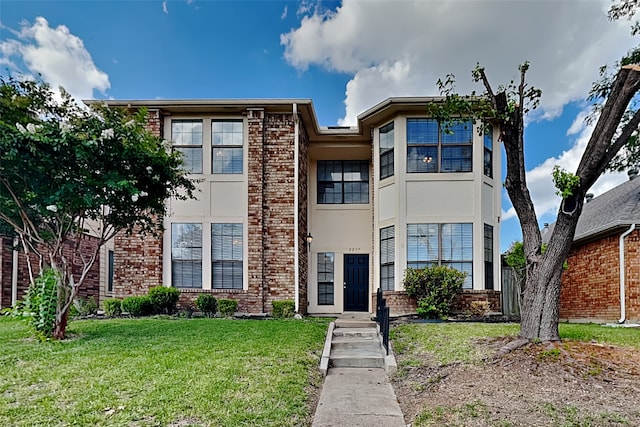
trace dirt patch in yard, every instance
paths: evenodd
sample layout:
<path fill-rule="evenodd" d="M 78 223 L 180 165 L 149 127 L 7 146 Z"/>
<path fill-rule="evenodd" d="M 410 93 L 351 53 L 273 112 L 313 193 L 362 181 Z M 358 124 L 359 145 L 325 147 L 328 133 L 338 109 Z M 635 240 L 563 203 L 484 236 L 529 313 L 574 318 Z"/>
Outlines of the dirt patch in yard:
<path fill-rule="evenodd" d="M 427 354 L 407 357 L 396 354 L 399 370 L 391 378 L 407 424 L 431 426 L 640 426 L 640 350 L 590 343 L 568 341 L 554 346 L 539 344 L 525 346 L 496 359 L 474 364 L 457 363 L 448 365 L 438 365 Z M 487 347 L 494 353 L 509 341 L 504 338 L 476 341 L 474 345 Z"/>

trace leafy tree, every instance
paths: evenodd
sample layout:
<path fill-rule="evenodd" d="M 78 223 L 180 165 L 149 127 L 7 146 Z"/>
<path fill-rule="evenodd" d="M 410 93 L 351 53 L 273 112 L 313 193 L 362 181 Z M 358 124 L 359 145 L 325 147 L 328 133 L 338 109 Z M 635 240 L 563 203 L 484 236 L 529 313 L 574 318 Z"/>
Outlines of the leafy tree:
<path fill-rule="evenodd" d="M 167 149 L 161 139 L 151 134 L 145 127 L 146 110 L 140 110 L 132 113 L 124 109 L 110 108 L 102 104 L 94 104 L 89 108 L 78 106 L 64 90 L 58 95 L 45 83 L 0 76 L 0 221 L 10 226 L 24 252 L 38 260 L 38 270 L 29 262 L 30 280 L 35 284 L 35 274 L 42 274 L 46 265 L 54 270 L 57 278 L 57 304 L 52 337 L 59 339 L 64 337 L 70 308 L 90 269 L 98 257 L 100 247 L 118 232 L 154 234 L 162 230 L 161 219 L 165 213 L 165 200 L 171 197 L 185 199 L 193 196 L 194 185 L 183 170 L 181 156 Z M 87 233 L 97 238 L 97 248 L 90 250 L 81 242 Z M 82 273 L 74 276 L 72 268 L 73 262 L 82 264 Z"/>
<path fill-rule="evenodd" d="M 640 48 L 636 48 L 612 68 L 602 66 L 600 80 L 594 83 L 589 99 L 594 102 L 594 111 L 590 119 L 596 124 L 575 173 L 554 169 L 554 181 L 563 200 L 546 251 L 543 251 L 538 221 L 526 182 L 524 155 L 524 116 L 538 105 L 542 92 L 529 85 L 525 79 L 530 64 L 525 63 L 519 67 L 520 79 L 494 91 L 484 68 L 478 65 L 472 74 L 475 80 L 483 84 L 485 92 L 481 97 L 467 97 L 455 94 L 452 76 L 440 84 L 444 97 L 443 103 L 430 109 L 433 115 L 444 120 L 461 115 L 473 116 L 498 125 L 505 150 L 507 174 L 504 185 L 519 219 L 523 237 L 522 249 L 526 260 L 524 293 L 522 304 L 521 337 L 529 340 L 560 341 L 558 330 L 560 283 L 563 265 L 571 246 L 586 193 L 607 168 L 621 169 L 640 160 L 640 148 L 637 137 L 640 121 L 640 113 L 635 98 L 640 88 Z"/>

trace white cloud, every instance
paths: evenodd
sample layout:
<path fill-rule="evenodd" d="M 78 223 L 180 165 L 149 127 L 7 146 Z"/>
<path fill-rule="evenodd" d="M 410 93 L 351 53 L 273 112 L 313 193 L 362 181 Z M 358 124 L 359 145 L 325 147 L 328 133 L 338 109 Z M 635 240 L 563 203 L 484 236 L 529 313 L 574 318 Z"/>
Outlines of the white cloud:
<path fill-rule="evenodd" d="M 168 11 L 167 0 L 164 0 L 162 3 L 162 8 L 164 13 L 167 14 L 168 14 Z"/>
<path fill-rule="evenodd" d="M 297 69 L 304 70 L 311 65 L 320 65 L 327 69 L 353 75 L 346 91 L 344 124 L 354 124 L 358 113 L 390 96 L 437 94 L 436 81 L 451 72 L 457 76 L 459 91 L 468 92 L 482 89 L 471 80 L 470 72 L 478 61 L 485 67 L 490 79 L 497 86 L 517 77 L 517 65 L 527 60 L 532 62 L 528 80 L 543 90 L 541 118 L 552 118 L 558 115 L 567 102 L 584 98 L 601 65 L 617 59 L 633 45 L 627 22 L 609 22 L 606 16 L 609 0 L 548 2 L 544 1 L 473 1 L 457 2 L 408 0 L 400 1 L 370 2 L 355 0 L 343 0 L 342 5 L 332 12 L 302 1 L 298 12 L 305 12 L 299 27 L 281 35 L 281 43 L 285 48 L 284 58 Z M 409 71 L 399 80 L 388 73 L 396 64 Z"/>
<path fill-rule="evenodd" d="M 52 29 L 45 18 L 39 16 L 32 25 L 26 21 L 22 23 L 20 31 L 13 31 L 15 38 L 5 40 L 0 42 L 0 63 L 9 64 L 13 70 L 21 71 L 26 75 L 41 75 L 43 79 L 55 88 L 62 86 L 77 100 L 94 98 L 94 89 L 104 93 L 110 86 L 109 78 L 107 74 L 97 68 L 80 38 L 72 34 L 66 26 L 62 25 Z M 27 69 L 22 71 L 15 61 L 16 57 L 23 62 Z"/>
<path fill-rule="evenodd" d="M 285 5 L 285 6 L 281 15 L 280 19 L 282 20 L 286 19 L 288 12 L 288 5 Z"/>

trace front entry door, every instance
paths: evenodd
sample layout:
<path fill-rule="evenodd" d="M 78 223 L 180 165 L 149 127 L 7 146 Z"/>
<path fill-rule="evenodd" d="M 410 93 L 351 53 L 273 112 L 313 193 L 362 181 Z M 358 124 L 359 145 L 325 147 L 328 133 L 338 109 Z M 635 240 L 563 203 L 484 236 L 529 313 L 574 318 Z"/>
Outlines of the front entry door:
<path fill-rule="evenodd" d="M 344 311 L 368 311 L 369 266 L 368 255 L 356 254 L 344 255 Z"/>

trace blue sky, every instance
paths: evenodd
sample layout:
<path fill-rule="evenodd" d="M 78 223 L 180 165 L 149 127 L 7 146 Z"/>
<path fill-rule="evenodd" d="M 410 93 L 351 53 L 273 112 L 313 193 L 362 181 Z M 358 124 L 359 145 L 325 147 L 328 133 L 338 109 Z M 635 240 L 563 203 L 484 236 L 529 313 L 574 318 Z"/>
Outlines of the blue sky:
<path fill-rule="evenodd" d="M 525 136 L 528 179 L 541 223 L 554 221 L 559 199 L 555 196 L 550 173 L 555 164 L 574 171 L 590 129 L 581 120 L 588 105 L 583 101 L 600 65 L 613 62 L 634 45 L 627 22 L 609 22 L 606 17 L 609 0 L 565 0 L 561 2 L 539 1 L 478 0 L 438 1 L 434 0 L 254 1 L 153 0 L 127 1 L 0 1 L 0 74 L 16 73 L 41 76 L 53 85 L 62 85 L 77 99 L 236 98 L 312 98 L 321 125 L 354 124 L 357 114 L 390 96 L 437 95 L 435 81 L 449 73 L 455 73 L 461 93 L 481 89 L 470 80 L 470 70 L 480 61 L 495 86 L 517 78 L 517 64 L 531 60 L 530 82 L 544 91 L 541 106 L 529 119 Z M 501 247 L 504 251 L 521 234 L 506 194 L 503 201 Z M 607 174 L 591 189 L 597 196 L 626 179 L 622 174 Z"/>

